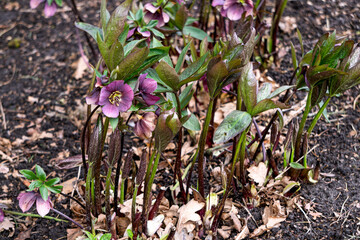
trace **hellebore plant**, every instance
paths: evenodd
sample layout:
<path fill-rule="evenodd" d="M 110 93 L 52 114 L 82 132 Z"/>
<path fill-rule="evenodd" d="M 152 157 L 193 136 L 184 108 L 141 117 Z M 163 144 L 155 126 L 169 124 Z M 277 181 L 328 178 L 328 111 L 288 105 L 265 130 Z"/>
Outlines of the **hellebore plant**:
<path fill-rule="evenodd" d="M 158 213 L 160 202 L 168 191 L 169 201 L 186 204 L 191 198 L 190 189 L 199 192 L 198 199 L 206 201 L 206 208 L 200 210 L 204 230 L 215 233 L 228 196 L 233 186 L 237 189 L 240 185 L 244 198 L 253 197 L 255 187 L 249 183 L 245 169 L 253 162 L 264 161 L 268 167 L 268 177 L 276 177 L 279 173 L 278 165 L 272 154 L 284 148 L 284 169 L 307 169 L 306 174 L 298 172 L 296 178 L 308 174 L 306 159 L 309 138 L 316 123 L 324 112 L 331 98 L 360 83 L 360 51 L 351 40 L 337 39 L 335 33 L 324 35 L 310 52 L 302 55 L 302 60 L 298 63 L 292 46 L 293 60 L 297 82 L 295 86 L 282 86 L 273 90 L 271 84 L 263 83 L 260 88 L 253 69 L 254 51 L 259 41 L 259 34 L 253 26 L 253 3 L 249 0 L 236 0 L 213 1 L 213 5 L 222 6 L 221 13 L 232 21 L 244 22 L 236 32 L 233 23 L 229 24 L 230 34 L 220 40 L 215 28 L 214 39 L 219 39 L 214 44 L 206 32 L 196 27 L 196 19 L 190 17 L 189 10 L 184 4 L 160 0 L 155 3 L 148 3 L 134 13 L 129 11 L 132 0 L 126 0 L 110 14 L 107 10 L 106 0 L 101 0 L 100 27 L 77 21 L 75 26 L 85 31 L 96 41 L 101 57 L 95 68 L 87 96 L 88 114 L 81 136 L 82 161 L 85 181 L 86 221 L 92 232 L 87 234 L 90 239 L 96 238 L 94 219 L 105 212 L 107 228 L 114 240 L 120 237 L 115 227 L 124 203 L 128 200 L 132 202 L 130 222 L 127 232 L 134 240 L 141 236 L 151 237 L 155 232 L 151 225 L 155 219 L 163 217 Z M 19 197 L 21 210 L 28 211 L 36 201 L 39 213 L 43 216 L 53 209 L 48 192 L 60 193 L 60 188 L 55 185 L 60 179 L 46 180 L 46 175 L 40 167 L 36 165 L 36 174 L 28 170 L 21 170 L 22 174 L 32 182 L 27 193 L 22 193 Z M 205 189 L 206 152 L 213 152 L 205 146 L 212 130 L 215 147 L 225 149 L 232 145 L 232 154 L 228 174 L 224 170 L 223 179 L 223 195 L 221 199 L 211 192 L 207 197 Z M 173 187 L 160 189 L 154 197 L 152 191 L 158 167 L 166 148 L 175 138 L 176 144 L 176 156 L 173 160 Z M 282 108 L 287 110 L 293 91 L 308 90 L 306 107 L 299 126 L 295 121 L 289 125 L 285 142 L 280 141 L 281 132 L 284 127 Z M 212 124 L 219 97 L 224 89 L 236 102 L 236 109 L 227 115 L 217 128 Z M 196 97 L 200 80 L 210 97 L 202 127 L 195 114 L 190 111 L 191 99 Z M 184 171 L 182 167 L 182 156 L 184 140 L 187 132 L 195 140 L 197 131 L 199 135 L 196 150 Z M 143 149 L 138 163 L 131 146 L 124 139 L 130 135 L 137 135 L 142 141 L 138 142 Z M 277 110 L 262 133 L 256 119 L 258 115 L 272 109 Z M 273 45 L 276 41 L 277 25 L 287 1 L 276 1 L 278 10 L 273 20 Z M 320 107 L 309 127 L 305 131 L 306 121 L 310 113 L 316 106 Z M 193 187 L 191 182 L 197 160 L 197 187 Z M 143 192 L 142 212 L 137 206 L 137 197 Z M 180 41 L 185 45 L 171 48 L 163 45 Z M 257 148 L 252 160 L 248 150 L 252 145 Z M 270 129 L 270 146 L 263 143 Z M 199 25 L 206 29 L 206 25 L 200 20 Z M 108 239 L 111 235 L 107 234 L 100 238 Z M 259 10 L 259 0 L 254 6 Z M 94 114 L 98 119 L 92 123 Z M 205 8 L 202 0 L 201 12 Z M 174 231 L 167 236 L 172 238 Z M 276 98 L 286 91 L 280 99 Z M 178 187 L 179 194 L 174 193 Z M 262 156 L 258 157 L 261 148 Z M 298 163 L 303 158 L 303 164 Z"/>
<path fill-rule="evenodd" d="M 30 0 L 30 7 L 33 9 L 37 8 L 40 4 L 44 2 L 45 5 L 44 10 L 45 17 L 48 18 L 52 16 L 56 13 L 57 9 L 57 7 L 62 7 L 63 2 L 61 1 L 63 0 Z"/>
<path fill-rule="evenodd" d="M 36 201 L 36 207 L 37 211 L 41 217 L 44 217 L 52 210 L 58 214 L 71 221 L 75 224 L 81 228 L 83 228 L 80 224 L 75 221 L 64 214 L 53 208 L 53 205 L 50 199 L 49 195 L 49 191 L 55 193 L 61 193 L 62 185 L 56 185 L 60 180 L 60 178 L 54 178 L 46 181 L 46 174 L 40 166 L 36 165 L 35 168 L 36 172 L 34 173 L 33 171 L 25 169 L 19 171 L 23 176 L 29 180 L 32 181 L 28 188 L 27 192 L 20 193 L 17 198 L 19 201 L 19 206 L 23 212 L 29 211 Z M 38 188 L 38 192 L 34 190 Z"/>

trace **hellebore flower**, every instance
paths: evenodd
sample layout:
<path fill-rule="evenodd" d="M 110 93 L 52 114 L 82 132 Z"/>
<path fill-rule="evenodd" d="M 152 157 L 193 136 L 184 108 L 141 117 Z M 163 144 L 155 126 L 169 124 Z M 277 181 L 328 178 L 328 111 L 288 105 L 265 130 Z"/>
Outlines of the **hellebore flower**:
<path fill-rule="evenodd" d="M 42 2 L 45 2 L 44 14 L 46 18 L 53 16 L 56 12 L 57 10 L 57 6 L 56 1 L 54 1 L 49 5 L 47 1 L 45 0 L 31 0 L 30 3 L 30 7 L 33 9 L 37 8 Z"/>
<path fill-rule="evenodd" d="M 158 20 L 157 27 L 161 27 L 165 25 L 165 23 L 169 22 L 170 18 L 168 14 L 164 12 L 162 8 L 159 6 L 160 7 L 156 7 L 150 3 L 146 3 L 144 7 L 144 11 L 145 15 L 144 14 L 144 19 L 146 22 L 150 22 L 150 20 Z"/>
<path fill-rule="evenodd" d="M 23 212 L 27 212 L 33 205 L 36 200 L 36 208 L 39 215 L 43 217 L 48 214 L 51 208 L 52 208 L 52 204 L 49 197 L 47 200 L 48 201 L 44 201 L 40 194 L 33 191 L 30 192 L 26 192 L 20 193 L 18 197 L 17 198 L 19 201 L 19 206 Z"/>
<path fill-rule="evenodd" d="M 148 73 L 144 74 L 141 74 L 138 79 L 138 87 L 139 93 L 145 102 L 148 106 L 154 105 L 156 102 L 160 100 L 160 97 L 156 96 L 152 94 L 157 88 L 157 83 L 154 79 L 148 78 L 146 78 L 147 74 Z"/>
<path fill-rule="evenodd" d="M 103 84 L 107 83 L 109 78 L 104 75 L 100 77 L 96 77 L 96 80 L 95 87 L 92 91 L 86 98 L 86 103 L 89 105 L 93 104 L 95 105 L 99 105 L 99 99 L 101 88 L 102 86 L 103 88 Z"/>
<path fill-rule="evenodd" d="M 4 219 L 4 213 L 2 209 L 0 207 L 0 221 L 1 223 Z"/>
<path fill-rule="evenodd" d="M 150 31 L 146 31 L 146 30 L 144 31 L 140 28 L 142 27 L 136 27 L 130 30 L 129 31 L 127 37 L 127 39 L 134 35 L 135 31 L 135 30 L 144 37 L 148 38 L 148 37 L 152 36 L 151 35 Z"/>
<path fill-rule="evenodd" d="M 222 16 L 227 17 L 232 21 L 236 21 L 240 19 L 244 12 L 245 12 L 245 16 L 253 15 L 252 14 L 253 8 L 253 4 L 252 0 L 215 0 L 211 3 L 213 7 L 218 6 L 222 6 L 221 11 Z"/>
<path fill-rule="evenodd" d="M 132 88 L 127 84 L 125 84 L 123 80 L 118 80 L 112 82 L 108 85 L 102 88 L 100 92 L 98 104 L 102 106 L 102 110 L 105 116 L 112 118 L 117 118 L 120 112 L 124 112 L 128 110 L 131 106 L 134 95 Z"/>
<path fill-rule="evenodd" d="M 154 132 L 155 126 L 156 114 L 152 112 L 146 112 L 143 116 L 139 116 L 138 119 L 139 120 L 135 123 L 134 132 L 135 134 L 142 139 L 150 138 L 152 135 L 153 130 Z"/>

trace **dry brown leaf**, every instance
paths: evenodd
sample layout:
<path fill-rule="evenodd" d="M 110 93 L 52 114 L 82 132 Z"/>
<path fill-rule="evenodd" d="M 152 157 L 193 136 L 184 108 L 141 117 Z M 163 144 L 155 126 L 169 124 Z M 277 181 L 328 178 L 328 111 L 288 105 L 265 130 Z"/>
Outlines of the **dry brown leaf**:
<path fill-rule="evenodd" d="M 63 182 L 60 184 L 59 185 L 63 186 L 62 193 L 67 194 L 71 193 L 73 191 L 74 185 L 74 184 L 77 179 L 75 176 L 74 178 L 72 178 L 64 182 Z"/>
<path fill-rule="evenodd" d="M 248 169 L 249 175 L 249 177 L 253 179 L 259 186 L 263 186 L 264 183 L 266 179 L 267 172 L 267 168 L 265 164 L 266 163 L 261 162 L 257 165 L 259 166 L 253 165 Z"/>
<path fill-rule="evenodd" d="M 85 62 L 86 60 L 88 63 L 88 60 L 85 56 L 85 60 L 84 59 L 83 57 L 80 57 L 77 61 L 72 64 L 71 66 L 76 69 L 73 75 L 74 78 L 76 79 L 80 79 L 84 76 L 85 72 L 86 71 L 88 67 L 87 68 L 87 63 Z"/>
<path fill-rule="evenodd" d="M 14 232 L 15 228 L 14 224 L 9 217 L 5 217 L 3 221 L 1 222 L 0 223 L 0 232 L 4 231 L 5 230 L 9 231 Z"/>
<path fill-rule="evenodd" d="M 14 239 L 16 240 L 23 240 L 27 239 L 31 237 L 31 229 L 28 229 L 28 230 L 20 232 L 20 233 L 17 238 Z"/>
<path fill-rule="evenodd" d="M 77 228 L 73 229 L 67 229 L 67 239 L 70 240 L 75 240 L 79 237 L 83 235 L 83 233 L 81 229 Z"/>
<path fill-rule="evenodd" d="M 177 226 L 177 230 L 181 230 L 186 227 L 187 231 L 187 232 L 191 232 L 195 229 L 196 225 L 195 226 L 196 223 L 200 224 L 201 223 L 201 219 L 200 215 L 196 213 L 198 211 L 204 207 L 206 203 L 200 202 L 198 202 L 193 199 L 192 200 L 178 210 L 179 214 L 179 218 Z"/>

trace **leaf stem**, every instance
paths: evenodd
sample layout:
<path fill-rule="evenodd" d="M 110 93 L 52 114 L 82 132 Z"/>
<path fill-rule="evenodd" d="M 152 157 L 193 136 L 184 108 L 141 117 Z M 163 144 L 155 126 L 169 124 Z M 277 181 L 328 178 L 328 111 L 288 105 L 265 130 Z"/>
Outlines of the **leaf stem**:
<path fill-rule="evenodd" d="M 210 100 L 207 112 L 206 117 L 200 137 L 199 146 L 198 166 L 198 175 L 199 179 L 198 180 L 199 186 L 199 190 L 200 194 L 204 197 L 205 196 L 204 191 L 204 158 L 206 139 L 212 114 L 214 103 L 214 98 L 210 98 Z"/>
<path fill-rule="evenodd" d="M 326 108 L 331 99 L 331 97 L 328 97 L 324 104 L 322 105 L 320 109 L 311 123 L 311 124 L 308 129 L 308 134 L 309 136 L 315 126 L 317 122 L 321 116 L 323 112 Z"/>
<path fill-rule="evenodd" d="M 30 217 L 42 218 L 50 220 L 54 220 L 58 222 L 69 222 L 66 220 L 60 219 L 55 217 L 47 216 L 45 216 L 43 217 L 37 214 L 25 213 L 18 212 L 14 211 L 6 210 L 3 209 L 3 212 L 8 214 L 21 216 Z"/>

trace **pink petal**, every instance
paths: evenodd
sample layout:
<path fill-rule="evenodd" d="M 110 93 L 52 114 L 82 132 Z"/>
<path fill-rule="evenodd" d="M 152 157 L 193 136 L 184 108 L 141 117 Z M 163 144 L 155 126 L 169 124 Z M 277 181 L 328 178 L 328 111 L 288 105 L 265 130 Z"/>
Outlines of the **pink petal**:
<path fill-rule="evenodd" d="M 134 32 L 135 32 L 136 28 L 132 28 L 134 29 L 129 30 L 127 37 L 127 38 L 131 38 L 129 37 L 133 36 Z"/>
<path fill-rule="evenodd" d="M 45 1 L 46 0 L 31 0 L 30 3 L 30 7 L 33 9 L 37 8 L 39 4 Z"/>
<path fill-rule="evenodd" d="M 230 20 L 235 21 L 239 20 L 241 17 L 244 11 L 244 8 L 242 7 L 237 6 L 234 6 L 230 7 L 227 11 L 227 16 Z"/>
<path fill-rule="evenodd" d="M 138 26 L 137 31 L 144 37 L 150 37 L 151 33 L 148 31 L 141 31 L 141 28 L 139 27 Z"/>
<path fill-rule="evenodd" d="M 86 102 L 88 105 L 95 104 L 93 105 L 98 105 L 99 103 L 99 98 L 101 89 L 99 88 L 95 88 L 86 98 Z"/>
<path fill-rule="evenodd" d="M 49 198 L 47 201 L 44 201 L 41 196 L 38 196 L 36 202 L 36 206 L 38 214 L 43 217 L 48 214 L 51 208 L 52 208 L 52 205 Z"/>
<path fill-rule="evenodd" d="M 152 106 L 153 105 L 160 100 L 160 97 L 150 94 L 141 94 L 142 97 L 145 102 L 148 106 Z"/>
<path fill-rule="evenodd" d="M 139 90 L 145 93 L 153 93 L 157 88 L 157 83 L 154 79 L 148 78 L 146 79 L 141 79 L 139 82 Z"/>
<path fill-rule="evenodd" d="M 4 213 L 2 209 L 0 207 L 0 224 L 4 219 Z"/>
<path fill-rule="evenodd" d="M 120 110 L 118 106 L 111 104 L 109 101 L 109 104 L 107 104 L 102 107 L 102 111 L 104 114 L 106 116 L 110 118 L 117 118 L 119 115 Z"/>
<path fill-rule="evenodd" d="M 20 193 L 18 197 L 19 202 L 19 206 L 23 212 L 26 212 L 31 208 L 35 201 L 37 197 L 37 194 L 34 192 L 23 192 L 25 193 Z"/>
<path fill-rule="evenodd" d="M 225 4 L 223 3 L 226 1 L 222 0 L 213 0 L 212 5 L 213 7 L 217 6 L 221 6 Z"/>
<path fill-rule="evenodd" d="M 164 12 L 162 12 L 163 21 L 166 23 L 169 22 L 170 18 L 168 14 Z"/>
<path fill-rule="evenodd" d="M 144 5 L 144 9 L 152 13 L 155 13 L 159 8 L 160 7 L 156 7 L 151 4 L 152 3 L 148 3 Z"/>
<path fill-rule="evenodd" d="M 45 4 L 44 13 L 46 18 L 53 16 L 56 12 L 57 8 L 57 6 L 55 2 L 54 2 L 49 6 L 46 2 Z"/>

